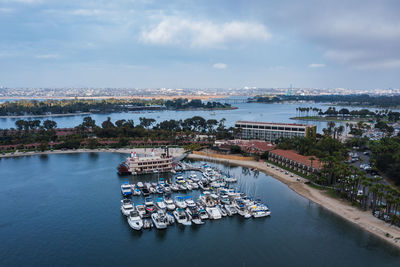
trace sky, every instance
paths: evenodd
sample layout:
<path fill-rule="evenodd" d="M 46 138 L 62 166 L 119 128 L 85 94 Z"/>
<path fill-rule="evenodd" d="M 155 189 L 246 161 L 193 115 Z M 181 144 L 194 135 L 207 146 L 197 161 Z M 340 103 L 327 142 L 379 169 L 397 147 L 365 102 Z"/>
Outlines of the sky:
<path fill-rule="evenodd" d="M 13 87 L 119 87 L 142 88 L 241 88 L 246 86 L 263 88 L 291 86 L 313 88 L 353 88 L 357 89 L 400 88 L 400 1 L 394 0 L 328 0 L 170 0 L 107 0 L 0 0 L 0 86 Z"/>

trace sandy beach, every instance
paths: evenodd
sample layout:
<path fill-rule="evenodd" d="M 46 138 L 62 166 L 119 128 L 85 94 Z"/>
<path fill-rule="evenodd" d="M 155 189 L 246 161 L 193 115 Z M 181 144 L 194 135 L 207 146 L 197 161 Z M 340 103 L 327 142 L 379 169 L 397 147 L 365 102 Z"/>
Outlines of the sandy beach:
<path fill-rule="evenodd" d="M 292 190 L 306 198 L 316 203 L 347 220 L 391 244 L 400 249 L 400 229 L 374 217 L 370 211 L 362 211 L 355 207 L 350 205 L 347 201 L 330 197 L 322 190 L 315 189 L 305 184 L 305 179 L 301 178 L 301 182 L 296 180 L 296 175 L 291 177 L 283 172 L 277 171 L 276 168 L 267 167 L 267 163 L 263 162 L 237 160 L 213 158 L 211 159 L 224 163 L 252 168 L 255 168 L 275 178 L 289 186 Z M 190 154 L 187 158 L 203 160 L 208 160 L 211 158 L 209 157 L 201 155 Z M 389 237 L 385 236 L 389 233 Z"/>

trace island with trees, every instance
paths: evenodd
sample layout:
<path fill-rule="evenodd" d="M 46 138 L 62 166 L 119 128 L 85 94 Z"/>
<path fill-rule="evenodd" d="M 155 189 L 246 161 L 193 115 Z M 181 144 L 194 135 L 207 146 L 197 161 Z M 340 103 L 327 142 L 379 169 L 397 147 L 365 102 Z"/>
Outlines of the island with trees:
<path fill-rule="evenodd" d="M 96 113 L 104 113 L 123 112 L 147 110 L 178 110 L 201 109 L 207 110 L 226 109 L 234 109 L 237 107 L 232 107 L 230 104 L 210 101 L 206 102 L 196 99 L 191 100 L 179 98 L 174 100 L 152 99 L 114 99 L 92 100 L 79 99 L 69 100 L 45 100 L 41 101 L 37 100 L 29 100 L 7 101 L 0 104 L 0 116 L 4 117 L 11 116 L 42 116 L 65 115 L 85 114 Z"/>

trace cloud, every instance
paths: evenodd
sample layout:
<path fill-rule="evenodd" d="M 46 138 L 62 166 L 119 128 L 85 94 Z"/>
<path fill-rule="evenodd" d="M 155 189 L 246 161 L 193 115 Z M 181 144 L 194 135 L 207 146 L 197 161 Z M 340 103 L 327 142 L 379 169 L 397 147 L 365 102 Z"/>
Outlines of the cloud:
<path fill-rule="evenodd" d="M 166 17 L 156 25 L 142 31 L 140 40 L 145 43 L 161 45 L 188 45 L 191 47 L 220 47 L 226 44 L 234 42 L 253 41 L 259 41 L 264 42 L 270 39 L 271 35 L 265 26 L 261 24 L 246 22 L 235 21 L 221 24 L 216 24 L 208 20 L 198 21 L 190 20 L 177 17 Z"/>
<path fill-rule="evenodd" d="M 38 54 L 40 55 L 35 55 L 35 58 L 40 59 L 54 59 L 59 58 L 59 55 L 55 54 Z"/>
<path fill-rule="evenodd" d="M 0 13 L 7 14 L 13 13 L 14 11 L 14 9 L 10 8 L 0 8 Z"/>
<path fill-rule="evenodd" d="M 214 65 L 213 63 L 213 68 L 218 69 L 226 69 L 227 68 L 227 64 L 223 63 L 215 63 Z"/>
<path fill-rule="evenodd" d="M 1 0 L 0 2 L 9 3 L 14 3 L 29 4 L 37 4 L 42 3 L 42 0 Z"/>
<path fill-rule="evenodd" d="M 326 66 L 325 64 L 317 63 L 312 63 L 307 66 L 310 68 L 322 68 Z"/>

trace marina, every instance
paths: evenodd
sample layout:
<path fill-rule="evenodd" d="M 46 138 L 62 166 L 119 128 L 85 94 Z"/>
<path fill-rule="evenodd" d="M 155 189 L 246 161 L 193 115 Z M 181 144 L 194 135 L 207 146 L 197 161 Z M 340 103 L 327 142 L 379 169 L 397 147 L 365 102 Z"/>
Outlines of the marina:
<path fill-rule="evenodd" d="M 126 216 L 121 213 L 121 184 L 157 183 L 162 176 L 168 182 L 176 176 L 172 173 L 119 176 L 114 168 L 126 158 L 126 154 L 112 153 L 80 153 L 74 154 L 57 154 L 45 156 L 27 156 L 0 160 L 0 185 L 1 217 L 0 238 L 7 241 L 7 246 L 0 246 L 0 266 L 34 265 L 45 266 L 134 264 L 138 266 L 161 266 L 174 255 L 173 265 L 212 266 L 228 264 L 232 266 L 261 266 L 267 265 L 292 266 L 307 262 L 307 266 L 348 266 L 397 266 L 400 256 L 397 250 L 376 237 L 346 221 L 329 211 L 297 194 L 284 184 L 261 172 L 253 171 L 248 168 L 206 162 L 238 179 L 233 185 L 247 195 L 260 199 L 270 207 L 272 214 L 268 217 L 247 219 L 237 214 L 217 220 L 206 220 L 203 216 L 208 216 L 204 209 L 199 215 L 204 224 L 198 226 L 192 221 L 192 226 L 184 226 L 176 222 L 165 230 L 149 229 L 138 231 L 131 228 L 139 216 L 131 216 L 130 225 Z M 201 190 L 173 192 L 166 208 L 174 209 L 175 196 L 190 196 L 197 202 Z M 145 212 L 145 207 L 137 207 L 145 202 L 143 195 L 131 197 L 139 212 Z M 186 160 L 182 162 L 201 168 L 205 162 Z M 160 195 L 154 192 L 150 196 L 155 206 Z M 192 174 L 188 171 L 182 175 L 185 179 Z"/>
<path fill-rule="evenodd" d="M 123 215 L 127 216 L 127 221 L 131 228 L 138 231 L 152 228 L 161 229 L 165 229 L 175 223 L 185 226 L 194 225 L 202 225 L 208 220 L 218 220 L 224 217 L 230 217 L 236 215 L 246 218 L 258 218 L 270 216 L 271 212 L 267 206 L 259 199 L 254 199 L 241 192 L 234 185 L 237 181 L 237 179 L 215 167 L 212 167 L 205 163 L 200 166 L 184 163 L 179 163 L 176 168 L 183 171 L 178 172 L 168 181 L 163 178 L 158 178 L 158 182 L 139 182 L 136 184 L 123 183 L 121 186 L 121 193 L 123 198 L 121 201 L 121 211 Z M 184 196 L 179 193 L 186 193 Z M 140 204 L 133 205 L 135 202 Z"/>

